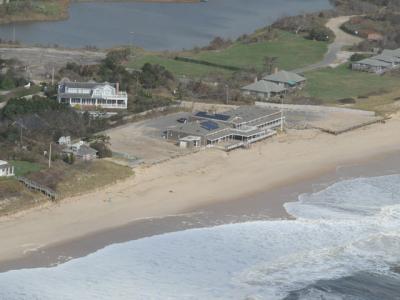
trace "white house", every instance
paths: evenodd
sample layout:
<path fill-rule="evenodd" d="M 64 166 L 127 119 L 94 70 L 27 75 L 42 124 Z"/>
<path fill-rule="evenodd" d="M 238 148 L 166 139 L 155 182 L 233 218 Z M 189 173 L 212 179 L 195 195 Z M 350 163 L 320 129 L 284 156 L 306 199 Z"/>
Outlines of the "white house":
<path fill-rule="evenodd" d="M 71 143 L 71 137 L 69 136 L 61 136 L 58 140 L 58 144 L 61 145 L 70 145 Z"/>
<path fill-rule="evenodd" d="M 0 177 L 8 177 L 13 176 L 15 175 L 14 170 L 14 166 L 5 161 L 0 160 Z"/>
<path fill-rule="evenodd" d="M 61 81 L 58 87 L 58 96 L 57 98 L 59 103 L 65 103 L 74 106 L 78 105 L 84 107 L 86 106 L 91 107 L 101 107 L 107 109 L 127 109 L 128 99 L 127 92 L 119 90 L 119 83 L 114 83 L 116 84 L 105 82 L 106 83 L 86 82 L 87 83 L 79 82 Z"/>

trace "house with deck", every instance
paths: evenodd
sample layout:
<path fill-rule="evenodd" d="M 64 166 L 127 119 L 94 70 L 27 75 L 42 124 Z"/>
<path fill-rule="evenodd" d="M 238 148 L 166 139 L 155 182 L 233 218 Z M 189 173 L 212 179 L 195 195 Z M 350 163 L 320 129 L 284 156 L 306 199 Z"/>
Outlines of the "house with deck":
<path fill-rule="evenodd" d="M 104 82 L 106 83 L 86 82 L 72 82 L 65 80 L 58 85 L 58 94 L 57 98 L 59 103 L 64 103 L 73 106 L 77 106 L 90 108 L 117 109 L 127 109 L 128 103 L 128 94 L 124 91 L 120 91 L 119 87 L 119 83 L 112 83 Z"/>
<path fill-rule="evenodd" d="M 281 111 L 273 109 L 267 109 L 254 106 L 244 106 L 221 113 L 212 113 L 201 111 L 196 113 L 190 118 L 190 122 L 167 128 L 165 136 L 167 140 L 177 143 L 182 147 L 218 147 L 228 151 L 239 147 L 245 147 L 257 141 L 267 138 L 276 134 L 275 128 L 279 128 L 284 120 Z"/>
<path fill-rule="evenodd" d="M 276 83 L 264 80 L 258 80 L 256 79 L 253 83 L 248 85 L 241 88 L 241 92 L 243 96 L 255 98 L 258 100 L 265 101 L 279 99 L 285 95 L 288 91 L 287 88 Z"/>
<path fill-rule="evenodd" d="M 305 86 L 306 80 L 306 78 L 296 73 L 283 70 L 279 71 L 277 71 L 274 73 L 266 76 L 262 78 L 262 80 L 274 83 L 289 90 L 290 91 L 296 89 L 301 89 Z"/>
<path fill-rule="evenodd" d="M 388 71 L 396 69 L 400 67 L 400 49 L 391 50 L 383 50 L 381 54 L 352 63 L 351 67 L 353 71 L 354 70 L 368 72 L 378 74 L 383 74 Z"/>
<path fill-rule="evenodd" d="M 15 176 L 14 167 L 15 166 L 13 166 L 7 162 L 2 160 L 0 160 L 0 177 L 8 177 Z"/>
<path fill-rule="evenodd" d="M 352 64 L 352 70 L 363 71 L 378 74 L 382 74 L 392 69 L 392 64 L 381 60 L 377 60 L 372 58 L 367 58 Z"/>

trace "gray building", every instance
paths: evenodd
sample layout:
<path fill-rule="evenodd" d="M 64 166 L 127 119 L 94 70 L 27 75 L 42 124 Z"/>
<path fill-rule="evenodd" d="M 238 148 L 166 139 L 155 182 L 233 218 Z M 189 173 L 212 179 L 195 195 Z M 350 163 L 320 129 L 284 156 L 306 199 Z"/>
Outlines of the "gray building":
<path fill-rule="evenodd" d="M 365 59 L 352 63 L 351 67 L 354 70 L 368 72 L 378 74 L 382 74 L 386 72 L 400 67 L 400 48 L 395 50 L 383 50 L 381 54 Z"/>
<path fill-rule="evenodd" d="M 78 160 L 87 161 L 93 160 L 97 158 L 97 154 L 98 154 L 97 150 L 94 149 L 85 144 L 85 143 L 81 141 L 79 142 L 68 146 L 62 150 L 62 153 L 66 155 L 74 155 Z"/>
<path fill-rule="evenodd" d="M 189 145 L 192 147 L 206 147 L 221 146 L 228 150 L 247 145 L 276 134 L 275 128 L 280 127 L 283 121 L 282 113 L 277 110 L 266 109 L 253 106 L 243 106 L 236 109 L 231 110 L 218 114 L 214 113 L 202 112 L 195 113 L 192 117 L 189 123 L 179 125 L 168 128 L 166 132 L 166 139 L 172 141 L 179 143 L 180 146 Z"/>
<path fill-rule="evenodd" d="M 219 114 L 212 114 L 205 112 L 198 112 L 193 115 L 193 118 L 198 119 L 211 120 L 215 120 L 224 124 L 229 127 L 239 129 L 244 126 L 253 126 L 259 128 L 273 128 L 281 126 L 281 111 L 276 109 L 269 109 L 253 106 L 240 106 L 240 107 L 230 110 L 224 112 Z"/>
<path fill-rule="evenodd" d="M 289 90 L 296 89 L 300 89 L 304 86 L 306 82 L 306 78 L 296 73 L 282 70 L 269 75 L 262 78 L 263 80 L 275 83 Z"/>
<path fill-rule="evenodd" d="M 242 95 L 247 97 L 251 97 L 255 98 L 259 100 L 269 100 L 278 99 L 282 97 L 287 93 L 287 89 L 283 86 L 281 86 L 273 82 L 262 80 L 260 80 L 248 85 L 241 88 Z"/>
<path fill-rule="evenodd" d="M 352 68 L 353 70 L 362 71 L 379 74 L 382 74 L 391 69 L 392 69 L 392 64 L 381 60 L 377 60 L 372 58 L 367 58 L 352 64 Z"/>

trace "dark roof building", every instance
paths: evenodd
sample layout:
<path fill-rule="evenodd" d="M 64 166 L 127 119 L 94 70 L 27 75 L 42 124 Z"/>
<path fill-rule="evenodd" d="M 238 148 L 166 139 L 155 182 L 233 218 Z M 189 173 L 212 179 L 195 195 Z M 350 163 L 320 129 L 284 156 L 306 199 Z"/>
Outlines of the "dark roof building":
<path fill-rule="evenodd" d="M 284 87 L 288 88 L 292 87 L 296 87 L 306 82 L 306 78 L 296 73 L 283 70 L 282 70 L 273 74 L 263 77 L 264 82 L 265 81 L 272 82 Z"/>
<path fill-rule="evenodd" d="M 391 50 L 383 50 L 381 54 L 352 63 L 351 67 L 354 70 L 369 72 L 378 74 L 382 74 L 386 72 L 400 67 L 400 49 Z"/>
<path fill-rule="evenodd" d="M 266 100 L 273 98 L 279 97 L 283 95 L 287 92 L 286 88 L 275 83 L 263 80 L 260 80 L 248 85 L 241 88 L 242 94 L 245 96 L 250 96 Z"/>

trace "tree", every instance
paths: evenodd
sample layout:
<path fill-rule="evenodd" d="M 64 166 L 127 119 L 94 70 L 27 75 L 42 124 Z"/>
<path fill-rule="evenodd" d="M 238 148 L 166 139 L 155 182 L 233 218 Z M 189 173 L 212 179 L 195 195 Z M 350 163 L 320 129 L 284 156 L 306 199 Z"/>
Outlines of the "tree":
<path fill-rule="evenodd" d="M 265 57 L 264 58 L 264 63 L 265 69 L 268 74 L 271 74 L 273 71 L 275 65 L 278 59 L 278 57 L 271 57 L 267 56 Z"/>
<path fill-rule="evenodd" d="M 323 27 L 315 27 L 311 29 L 308 36 L 308 39 L 319 41 L 329 41 L 330 37 L 330 33 L 327 28 Z"/>
<path fill-rule="evenodd" d="M 156 88 L 160 86 L 165 86 L 167 85 L 169 81 L 173 81 L 174 79 L 173 75 L 164 67 L 160 65 L 156 64 L 153 64 L 147 63 L 142 67 L 142 71 L 139 78 L 144 88 L 150 89 L 151 88 Z"/>
<path fill-rule="evenodd" d="M 91 147 L 99 152 L 98 153 L 99 158 L 112 157 L 112 152 L 111 150 L 105 142 L 100 141 L 96 141 L 96 142 L 90 144 L 90 148 Z"/>
<path fill-rule="evenodd" d="M 75 155 L 72 153 L 67 153 L 69 154 L 65 154 L 63 157 L 63 161 L 66 163 L 71 165 L 75 163 Z"/>

